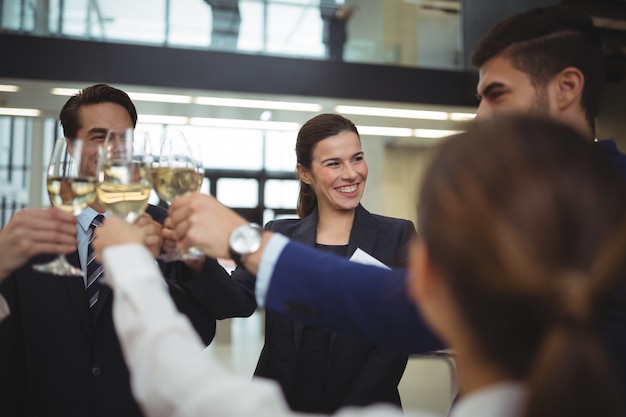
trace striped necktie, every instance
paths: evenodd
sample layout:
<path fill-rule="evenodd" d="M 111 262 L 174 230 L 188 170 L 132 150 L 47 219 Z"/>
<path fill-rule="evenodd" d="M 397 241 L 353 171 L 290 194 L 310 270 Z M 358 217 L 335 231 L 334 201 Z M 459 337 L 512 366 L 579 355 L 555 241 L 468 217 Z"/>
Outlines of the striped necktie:
<path fill-rule="evenodd" d="M 92 221 L 90 226 L 91 234 L 89 241 L 87 255 L 87 272 L 86 291 L 90 309 L 97 303 L 100 287 L 99 280 L 103 273 L 103 267 L 95 261 L 95 253 L 92 246 L 92 242 L 95 236 L 95 228 L 101 226 L 104 216 L 99 213 Z"/>

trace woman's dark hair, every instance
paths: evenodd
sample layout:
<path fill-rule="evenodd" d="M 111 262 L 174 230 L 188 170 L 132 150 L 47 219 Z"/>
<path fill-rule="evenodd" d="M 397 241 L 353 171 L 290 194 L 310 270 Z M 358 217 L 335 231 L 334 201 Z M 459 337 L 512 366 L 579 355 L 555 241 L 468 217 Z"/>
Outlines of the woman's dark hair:
<path fill-rule="evenodd" d="M 342 132 L 347 131 L 353 132 L 359 136 L 356 126 L 349 120 L 338 114 L 329 114 L 325 113 L 314 117 L 307 121 L 301 128 L 298 133 L 295 150 L 296 152 L 297 163 L 306 169 L 310 171 L 312 162 L 314 149 L 318 142 L 329 137 L 337 135 Z M 317 197 L 314 190 L 310 185 L 305 183 L 300 179 L 300 187 L 297 205 L 297 211 L 300 218 L 304 218 L 312 212 L 317 204 Z"/>
<path fill-rule="evenodd" d="M 130 97 L 123 91 L 105 84 L 97 84 L 83 89 L 76 94 L 69 98 L 61 110 L 59 118 L 66 138 L 76 138 L 78 130 L 82 127 L 82 123 L 79 111 L 81 106 L 108 102 L 118 104 L 125 108 L 131 118 L 133 126 L 135 126 L 138 118 L 136 109 Z"/>
<path fill-rule="evenodd" d="M 622 415 L 622 399 L 618 394 L 616 381 L 598 336 L 596 323 L 614 290 L 624 283 L 626 272 L 626 188 L 624 180 L 599 147 L 572 130 L 553 121 L 517 116 L 476 122 L 467 132 L 451 138 L 439 147 L 423 179 L 418 208 L 418 233 L 425 242 L 431 259 L 447 281 L 480 351 L 486 359 L 495 363 L 512 378 L 528 381 L 529 389 L 526 416 L 545 417 L 560 415 L 571 417 Z"/>

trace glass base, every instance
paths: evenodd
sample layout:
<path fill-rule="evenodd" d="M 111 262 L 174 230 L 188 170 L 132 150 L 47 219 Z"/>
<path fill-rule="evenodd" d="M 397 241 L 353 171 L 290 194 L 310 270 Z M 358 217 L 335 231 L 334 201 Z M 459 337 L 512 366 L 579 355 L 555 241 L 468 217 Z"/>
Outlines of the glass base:
<path fill-rule="evenodd" d="M 170 253 L 162 254 L 157 258 L 166 262 L 180 261 L 191 260 L 200 260 L 205 256 L 203 252 L 196 248 L 192 247 L 185 252 L 182 252 L 178 250 L 174 251 Z"/>
<path fill-rule="evenodd" d="M 81 269 L 74 266 L 69 263 L 63 255 L 60 255 L 52 261 L 48 263 L 44 264 L 33 265 L 33 269 L 40 272 L 49 273 L 54 275 L 69 276 L 83 276 L 83 272 Z"/>

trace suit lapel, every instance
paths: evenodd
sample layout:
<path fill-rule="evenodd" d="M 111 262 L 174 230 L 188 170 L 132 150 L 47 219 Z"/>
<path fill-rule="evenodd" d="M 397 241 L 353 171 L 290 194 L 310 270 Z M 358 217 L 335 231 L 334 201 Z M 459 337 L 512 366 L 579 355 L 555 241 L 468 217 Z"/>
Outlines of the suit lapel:
<path fill-rule="evenodd" d="M 104 305 L 112 294 L 111 288 L 107 285 L 101 283 L 99 291 L 98 300 L 96 304 L 91 308 L 95 311 L 91 312 L 94 318 L 94 322 L 97 322 L 101 313 L 102 309 Z"/>
<path fill-rule="evenodd" d="M 294 232 L 291 237 L 291 239 L 301 242 L 309 246 L 314 247 L 316 242 L 318 216 L 317 207 L 311 214 L 301 220 L 299 227 Z M 299 348 L 303 333 L 304 325 L 298 321 L 292 321 L 294 341 L 296 352 Z"/>
<path fill-rule="evenodd" d="M 349 241 L 347 256 L 349 258 L 353 255 L 358 247 L 372 256 L 375 256 L 374 252 L 379 231 L 378 227 L 378 223 L 370 213 L 359 204 L 355 212 L 355 217 Z"/>
<path fill-rule="evenodd" d="M 291 239 L 301 242 L 309 246 L 314 247 L 316 242 L 318 215 L 317 209 L 315 209 L 310 215 L 301 220 L 299 227 L 295 230 L 291 237 Z"/>

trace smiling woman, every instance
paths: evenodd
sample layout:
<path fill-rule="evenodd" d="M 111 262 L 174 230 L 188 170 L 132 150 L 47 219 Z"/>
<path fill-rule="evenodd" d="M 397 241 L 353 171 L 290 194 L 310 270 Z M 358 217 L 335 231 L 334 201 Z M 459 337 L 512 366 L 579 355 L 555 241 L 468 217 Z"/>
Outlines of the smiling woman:
<path fill-rule="evenodd" d="M 368 169 L 357 128 L 351 121 L 337 114 L 321 114 L 307 121 L 298 132 L 295 148 L 300 189 L 298 199 L 298 219 L 286 219 L 269 222 L 265 227 L 314 247 L 349 258 L 358 250 L 390 267 L 406 265 L 406 246 L 415 232 L 414 226 L 410 221 L 371 214 L 360 204 L 368 175 Z M 382 402 L 400 406 L 398 386 L 407 362 L 407 356 L 388 348 L 365 343 L 351 336 L 322 330 L 290 321 L 266 310 L 265 343 L 254 375 L 276 380 L 280 384 L 291 409 L 305 412 L 332 413 L 341 407 L 349 405 L 364 405 Z M 242 276 L 249 273 L 238 267 L 233 276 Z"/>

